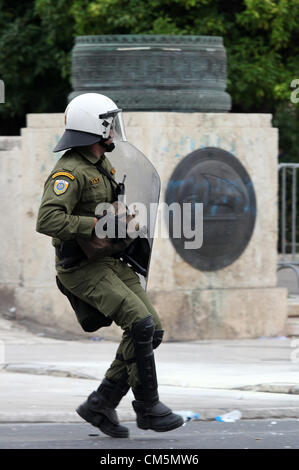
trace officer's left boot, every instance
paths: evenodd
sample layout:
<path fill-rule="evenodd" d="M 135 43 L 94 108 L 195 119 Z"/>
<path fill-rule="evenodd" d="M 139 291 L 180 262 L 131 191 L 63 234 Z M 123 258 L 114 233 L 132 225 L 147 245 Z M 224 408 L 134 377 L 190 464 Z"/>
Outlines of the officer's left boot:
<path fill-rule="evenodd" d="M 127 373 L 125 372 L 117 383 L 105 378 L 102 382 L 97 391 L 92 392 L 85 402 L 80 405 L 76 410 L 79 416 L 94 426 L 99 428 L 103 433 L 116 438 L 125 438 L 129 436 L 129 429 L 119 424 L 118 416 L 115 409 L 118 405 L 121 399 L 128 391 L 130 387 L 127 381 Z"/>
<path fill-rule="evenodd" d="M 131 335 L 133 339 L 138 373 L 140 381 L 140 386 L 132 388 L 135 399 L 132 404 L 137 416 L 137 426 L 142 429 L 150 429 L 159 432 L 166 432 L 178 428 L 184 424 L 182 417 L 172 412 L 172 410 L 159 400 L 158 387 L 153 349 L 154 344 L 153 339 L 155 327 L 152 316 L 148 316 L 135 324 L 132 329 Z"/>

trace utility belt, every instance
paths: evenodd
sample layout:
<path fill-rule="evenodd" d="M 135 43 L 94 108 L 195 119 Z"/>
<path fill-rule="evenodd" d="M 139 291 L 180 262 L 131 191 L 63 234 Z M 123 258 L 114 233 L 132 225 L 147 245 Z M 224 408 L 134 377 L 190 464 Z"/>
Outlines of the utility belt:
<path fill-rule="evenodd" d="M 56 255 L 59 261 L 55 265 L 60 266 L 66 269 L 74 267 L 80 264 L 84 260 L 93 259 L 93 257 L 89 257 L 83 250 L 79 244 L 76 240 L 72 240 L 68 241 L 62 241 L 59 247 L 55 248 Z M 121 250 L 118 243 L 118 253 L 109 252 L 105 246 L 106 250 L 100 256 L 109 256 L 113 258 L 119 258 L 122 256 L 123 250 Z M 124 250 L 127 246 L 124 244 L 122 247 Z"/>
<path fill-rule="evenodd" d="M 130 264 L 134 270 L 136 272 L 145 276 L 150 252 L 150 248 L 147 239 L 143 239 L 138 237 L 128 247 L 124 246 L 122 252 L 121 250 L 117 253 L 106 253 L 106 255 L 117 259 L 121 259 L 126 263 Z M 62 241 L 59 247 L 55 247 L 56 255 L 59 261 L 58 260 L 57 266 L 61 266 L 65 269 L 71 268 L 77 266 L 81 261 L 91 259 L 84 252 L 76 240 L 71 240 L 69 241 Z"/>
<path fill-rule="evenodd" d="M 73 267 L 77 265 L 82 261 L 87 259 L 87 257 L 79 245 L 76 240 L 71 240 L 69 241 L 62 241 L 59 247 L 55 248 L 56 255 L 59 261 L 58 260 L 57 266 L 60 266 L 66 269 Z"/>

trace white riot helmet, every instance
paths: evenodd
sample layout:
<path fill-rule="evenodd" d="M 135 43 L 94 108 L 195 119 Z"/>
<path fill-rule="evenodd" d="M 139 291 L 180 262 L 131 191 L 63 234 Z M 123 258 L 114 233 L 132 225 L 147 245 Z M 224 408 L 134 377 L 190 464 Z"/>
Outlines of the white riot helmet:
<path fill-rule="evenodd" d="M 124 129 L 121 116 L 121 111 L 111 99 L 101 94 L 95 93 L 86 93 L 75 97 L 68 105 L 65 111 L 65 131 L 55 148 L 54 152 L 60 151 L 75 147 L 86 146 L 99 142 L 109 151 L 113 150 L 115 144 L 105 145 L 105 141 L 110 138 L 110 131 L 113 127 L 117 137 L 125 141 Z"/>

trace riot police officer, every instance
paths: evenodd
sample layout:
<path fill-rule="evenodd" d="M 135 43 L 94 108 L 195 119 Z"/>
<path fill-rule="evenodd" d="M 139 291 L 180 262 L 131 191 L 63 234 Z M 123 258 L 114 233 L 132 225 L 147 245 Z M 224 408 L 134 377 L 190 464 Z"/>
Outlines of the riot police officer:
<path fill-rule="evenodd" d="M 144 275 L 143 270 L 139 271 L 133 247 L 130 265 L 124 255 L 126 246 L 136 246 L 137 256 L 140 244 L 129 241 L 124 247 L 124 240 L 112 240 L 112 249 L 102 250 L 99 256 L 88 256 L 83 248 L 96 238 L 95 229 L 98 219 L 94 214 L 98 203 L 114 203 L 121 188 L 115 177 L 119 166 L 130 163 L 124 155 L 120 155 L 115 169 L 105 154 L 114 151 L 116 134 L 124 131 L 120 110 L 112 100 L 102 94 L 88 93 L 76 97 L 68 105 L 65 112 L 65 132 L 55 148 L 55 152 L 67 150 L 58 161 L 46 181 L 37 221 L 36 231 L 52 237 L 52 242 L 56 250 L 57 283 L 61 291 L 68 297 L 84 330 L 89 331 L 110 325 L 113 321 L 123 329 L 123 335 L 116 356 L 99 387 L 77 409 L 78 414 L 106 434 L 115 437 L 128 437 L 128 429 L 120 424 L 115 409 L 131 386 L 135 399 L 132 404 L 137 416 L 137 425 L 142 429 L 150 429 L 160 432 L 178 428 L 184 421 L 159 400 L 158 387 L 153 349 L 161 343 L 163 335 L 162 325 L 158 315 L 151 303 L 136 271 Z"/>

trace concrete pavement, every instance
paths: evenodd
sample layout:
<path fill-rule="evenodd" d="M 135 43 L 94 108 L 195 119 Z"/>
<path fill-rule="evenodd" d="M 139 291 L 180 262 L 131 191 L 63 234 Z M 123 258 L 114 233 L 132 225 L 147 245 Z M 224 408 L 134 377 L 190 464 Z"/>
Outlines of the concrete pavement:
<path fill-rule="evenodd" d="M 155 352 L 159 384 L 160 398 L 175 411 L 191 410 L 199 414 L 199 419 L 206 420 L 238 408 L 242 413 L 242 418 L 299 418 L 299 339 L 279 337 L 238 340 L 215 340 L 163 343 Z M 33 333 L 21 326 L 5 319 L 0 319 L 0 422 L 82 422 L 81 418 L 75 413 L 75 409 L 99 383 L 115 355 L 118 343 L 102 340 L 99 335 L 92 338 L 74 340 L 56 339 L 44 336 L 43 330 Z M 130 391 L 118 408 L 120 420 L 125 421 L 135 420 L 135 416 L 131 404 L 133 397 Z"/>
<path fill-rule="evenodd" d="M 87 457 L 92 457 L 91 466 L 97 458 L 97 463 L 104 464 L 108 455 L 115 458 L 130 454 L 134 459 L 134 463 L 126 467 L 136 470 L 154 460 L 151 456 L 155 455 L 162 458 L 162 451 L 165 455 L 182 455 L 181 464 L 196 465 L 205 463 L 208 468 L 215 457 L 208 453 L 202 453 L 202 449 L 299 449 L 298 430 L 298 419 L 277 420 L 265 419 L 263 420 L 243 420 L 232 423 L 220 423 L 216 421 L 191 421 L 184 426 L 166 433 L 159 433 L 148 430 L 144 431 L 138 428 L 134 422 L 125 422 L 130 434 L 129 439 L 119 439 L 109 437 L 87 423 L 0 423 L 0 449 L 77 449 L 87 449 L 93 452 L 83 454 L 71 452 L 67 455 L 68 460 L 76 458 L 76 465 L 81 456 L 83 467 L 88 463 Z M 283 465 L 286 458 L 285 454 L 278 453 L 273 454 L 276 464 L 278 455 L 282 460 Z M 184 460 L 188 456 L 195 455 L 197 459 Z M 19 452 L 9 456 L 11 465 L 13 459 Z M 26 456 L 23 452 L 21 456 L 23 465 Z M 256 464 L 257 455 L 254 455 L 252 464 Z M 251 453 L 245 455 L 247 463 Z M 233 459 L 238 465 L 240 459 Z M 230 469 L 232 465 L 231 457 L 229 461 Z M 56 456 L 61 459 L 59 451 Z M 30 452 L 28 457 L 32 460 Z M 145 455 L 149 456 L 144 460 Z"/>

